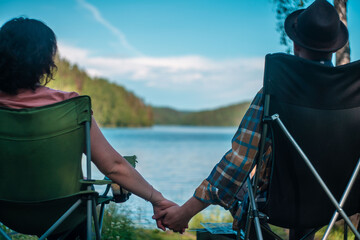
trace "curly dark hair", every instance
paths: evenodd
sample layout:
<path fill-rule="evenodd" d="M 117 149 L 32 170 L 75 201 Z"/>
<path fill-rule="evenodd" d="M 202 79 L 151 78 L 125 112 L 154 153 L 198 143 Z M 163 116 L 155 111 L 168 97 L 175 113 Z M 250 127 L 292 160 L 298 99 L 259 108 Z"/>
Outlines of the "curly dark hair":
<path fill-rule="evenodd" d="M 55 34 L 49 27 L 39 20 L 31 19 L 21 17 L 15 18 L 5 23 L 0 30 L 0 91 L 12 94 L 17 94 L 18 90 L 23 88 L 35 90 L 35 88 L 41 84 L 45 85 L 53 79 L 53 72 L 57 69 L 54 60 L 57 50 L 57 43 Z"/>

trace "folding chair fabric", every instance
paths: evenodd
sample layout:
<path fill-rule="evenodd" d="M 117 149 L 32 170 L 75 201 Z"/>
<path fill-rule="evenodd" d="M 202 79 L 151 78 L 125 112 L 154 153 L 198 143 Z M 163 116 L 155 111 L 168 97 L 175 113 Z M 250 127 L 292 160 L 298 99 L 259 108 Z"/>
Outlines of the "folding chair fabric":
<path fill-rule="evenodd" d="M 266 58 L 264 81 L 264 94 L 270 94 L 270 115 L 277 113 L 291 134 L 308 157 L 335 197 L 340 200 L 360 155 L 360 61 L 337 67 L 331 67 L 286 54 L 270 54 Z M 288 228 L 296 227 L 311 228 L 327 225 L 335 209 L 303 161 L 277 125 L 271 125 L 273 142 L 273 168 L 265 212 L 269 217 L 269 223 Z M 360 211 L 360 188 L 354 187 L 344 206 L 345 212 L 349 215 Z M 359 187 L 360 177 L 354 185 Z"/>
<path fill-rule="evenodd" d="M 0 221 L 14 230 L 23 233 L 40 235 L 78 199 L 96 193 L 92 191 L 80 191 L 85 189 L 79 181 L 82 177 L 81 162 L 85 139 L 84 122 L 91 121 L 91 109 L 90 98 L 86 96 L 81 96 L 58 103 L 42 107 L 25 109 L 16 109 L 0 108 L 0 117 L 1 121 L 0 128 L 0 174 L 1 178 L 0 185 Z M 85 205 L 79 208 L 54 234 L 74 227 L 84 219 L 86 215 Z"/>
<path fill-rule="evenodd" d="M 52 226 L 53 223 L 57 220 L 83 195 L 84 198 L 90 194 L 85 192 L 82 194 L 75 194 L 69 197 L 59 198 L 47 201 L 31 202 L 26 202 L 0 201 L 1 207 L 0 219 L 3 224 L 19 233 L 35 235 L 41 235 Z M 85 220 L 86 214 L 86 205 L 82 204 L 74 211 L 61 226 L 52 233 L 55 234 L 65 232 L 72 229 Z M 93 191 L 92 194 L 96 194 Z"/>

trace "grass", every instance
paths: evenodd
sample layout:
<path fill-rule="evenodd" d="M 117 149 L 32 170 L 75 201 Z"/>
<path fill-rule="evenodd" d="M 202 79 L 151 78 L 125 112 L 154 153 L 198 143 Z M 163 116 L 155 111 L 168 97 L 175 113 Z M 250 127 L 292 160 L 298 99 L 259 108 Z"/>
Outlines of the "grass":
<path fill-rule="evenodd" d="M 35 236 L 34 236 L 18 234 L 17 233 L 13 235 L 11 234 L 12 232 L 11 230 L 0 223 L 0 228 L 5 231 L 8 235 L 11 235 L 11 238 L 14 240 L 32 240 L 39 239 Z M 1 237 L 0 235 L 0 239 L 4 239 Z"/>
<path fill-rule="evenodd" d="M 155 240 L 194 240 L 195 236 L 190 233 L 180 234 L 169 231 L 164 232 L 156 229 L 148 229 L 139 227 L 127 216 L 131 215 L 131 211 L 125 208 L 120 205 L 113 204 L 109 204 L 104 215 L 104 224 L 102 232 L 102 238 L 105 239 L 144 240 L 142 239 Z"/>
<path fill-rule="evenodd" d="M 189 229 L 196 229 L 202 228 L 204 227 L 200 224 L 209 222 L 214 223 L 229 222 L 233 222 L 233 219 L 230 213 L 227 211 L 222 210 L 220 207 L 216 206 L 209 212 L 211 213 L 206 214 L 203 212 L 201 212 L 197 214 L 193 217 L 189 223 Z"/>
<path fill-rule="evenodd" d="M 144 240 L 142 239 L 151 240 L 196 240 L 195 231 L 188 231 L 183 234 L 175 233 L 168 231 L 164 232 L 156 229 L 149 229 L 137 226 L 130 217 L 132 211 L 118 204 L 110 203 L 106 209 L 104 216 L 102 235 L 102 239 L 127 240 Z M 189 225 L 189 229 L 194 229 L 203 228 L 200 222 L 232 222 L 232 218 L 228 211 L 223 211 L 220 207 L 216 207 L 207 213 L 200 213 L 194 216 Z M 343 223 L 336 223 L 328 239 L 331 240 L 338 240 L 343 239 L 343 234 L 344 230 Z M 272 230 L 281 237 L 288 240 L 288 229 L 284 229 L 279 227 L 271 226 Z M 33 240 L 38 237 L 18 234 L 12 236 L 12 239 L 17 240 Z M 315 240 L 320 240 L 326 229 L 324 226 L 315 236 Z M 348 233 L 348 239 L 354 239 L 354 235 L 349 228 Z M 2 229 L 9 233 L 10 230 L 2 225 L 0 225 Z"/>
<path fill-rule="evenodd" d="M 334 225 L 334 226 L 328 238 L 326 239 L 330 240 L 333 240 L 344 239 L 344 226 L 343 221 L 341 221 Z M 315 240 L 320 240 L 324 234 L 326 230 L 326 227 L 324 227 L 320 230 L 319 230 L 315 236 Z M 352 231 L 348 227 L 348 239 L 354 239 L 355 237 Z"/>
<path fill-rule="evenodd" d="M 330 240 L 337 240 L 344 239 L 344 227 L 343 222 L 337 222 L 334 226 L 329 235 L 327 239 Z M 284 239 L 288 239 L 289 230 L 275 226 L 271 226 L 271 229 L 278 235 Z M 315 240 L 321 240 L 326 230 L 326 226 L 321 229 L 315 234 Z M 349 240 L 353 240 L 355 237 L 349 227 L 348 229 L 348 238 Z"/>
<path fill-rule="evenodd" d="M 122 206 L 112 203 L 107 206 L 104 216 L 102 234 L 102 239 L 127 240 L 191 240 L 196 240 L 195 234 L 187 232 L 183 234 L 175 233 L 171 231 L 162 232 L 156 229 L 149 229 L 136 226 L 132 219 L 127 216 L 131 215 L 131 211 Z M 12 240 L 32 240 L 39 239 L 35 236 L 25 235 L 21 234 L 17 234 L 12 236 Z M 5 232 L 9 233 L 12 231 L 1 224 L 0 226 Z"/>

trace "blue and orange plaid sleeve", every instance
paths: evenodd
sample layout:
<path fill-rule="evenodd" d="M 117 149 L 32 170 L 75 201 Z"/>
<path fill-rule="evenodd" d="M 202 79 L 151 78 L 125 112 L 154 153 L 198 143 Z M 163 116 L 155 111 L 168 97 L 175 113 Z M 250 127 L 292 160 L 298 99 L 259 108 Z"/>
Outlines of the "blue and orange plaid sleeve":
<path fill-rule="evenodd" d="M 236 202 L 235 196 L 240 189 L 246 178 L 254 167 L 254 160 L 258 154 L 262 128 L 261 120 L 263 115 L 263 94 L 261 89 L 255 97 L 243 118 L 237 131 L 232 140 L 232 147 L 223 157 L 220 161 L 213 169 L 211 173 L 200 185 L 196 190 L 194 194 L 194 197 L 204 202 L 212 204 L 217 204 L 222 206 L 226 209 L 232 208 Z"/>

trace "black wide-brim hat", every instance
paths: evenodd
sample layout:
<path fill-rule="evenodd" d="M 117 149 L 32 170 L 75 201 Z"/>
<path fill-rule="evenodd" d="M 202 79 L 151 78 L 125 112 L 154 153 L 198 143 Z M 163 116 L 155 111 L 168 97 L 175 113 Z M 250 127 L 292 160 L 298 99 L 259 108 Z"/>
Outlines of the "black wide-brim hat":
<path fill-rule="evenodd" d="M 289 38 L 299 45 L 305 48 L 316 51 L 325 52 L 334 52 L 343 47 L 348 42 L 348 30 L 344 23 L 340 20 L 337 12 L 333 6 L 326 0 L 315 0 L 308 8 L 295 11 L 287 16 L 284 24 L 285 30 Z"/>

